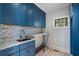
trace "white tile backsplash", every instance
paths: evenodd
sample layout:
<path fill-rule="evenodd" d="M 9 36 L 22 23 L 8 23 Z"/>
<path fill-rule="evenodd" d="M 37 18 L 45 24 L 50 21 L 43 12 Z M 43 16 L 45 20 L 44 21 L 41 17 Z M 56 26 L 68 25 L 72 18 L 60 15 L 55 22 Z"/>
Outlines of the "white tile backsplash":
<path fill-rule="evenodd" d="M 20 37 L 20 32 L 23 28 L 25 32 L 25 35 L 31 34 L 40 33 L 41 32 L 41 28 L 36 28 L 30 27 L 26 27 L 22 26 L 24 27 L 20 26 L 8 25 L 0 25 L 0 42 L 4 41 L 5 39 L 5 41 L 11 39 L 19 39 Z M 2 40 L 2 38 L 3 38 L 3 39 Z"/>

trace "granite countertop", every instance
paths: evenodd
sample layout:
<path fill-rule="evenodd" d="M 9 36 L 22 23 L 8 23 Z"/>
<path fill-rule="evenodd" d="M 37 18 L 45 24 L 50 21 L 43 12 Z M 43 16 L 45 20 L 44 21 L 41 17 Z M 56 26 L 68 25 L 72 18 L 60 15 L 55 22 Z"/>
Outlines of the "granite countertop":
<path fill-rule="evenodd" d="M 0 42 L 0 50 L 12 47 L 18 45 L 28 42 L 33 40 L 35 39 L 30 39 L 32 40 L 22 41 L 24 42 L 19 42 L 15 40 L 12 40 L 4 42 Z"/>

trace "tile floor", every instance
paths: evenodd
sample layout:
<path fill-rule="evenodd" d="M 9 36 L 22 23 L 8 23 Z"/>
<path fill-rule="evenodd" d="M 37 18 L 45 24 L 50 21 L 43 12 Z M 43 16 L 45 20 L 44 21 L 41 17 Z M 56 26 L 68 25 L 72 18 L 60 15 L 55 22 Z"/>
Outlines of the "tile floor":
<path fill-rule="evenodd" d="M 47 48 L 45 48 L 45 52 L 42 51 L 44 50 L 42 50 L 35 55 L 37 56 L 71 56 L 69 54 L 62 52 L 60 52 L 60 51 Z"/>

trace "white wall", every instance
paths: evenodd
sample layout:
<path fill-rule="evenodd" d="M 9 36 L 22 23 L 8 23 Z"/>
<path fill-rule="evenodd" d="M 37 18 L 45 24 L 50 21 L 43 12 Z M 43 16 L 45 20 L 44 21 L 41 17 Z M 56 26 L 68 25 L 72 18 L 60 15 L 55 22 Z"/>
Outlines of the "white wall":
<path fill-rule="evenodd" d="M 46 30 L 49 34 L 49 37 L 47 45 L 49 48 L 55 49 L 65 52 L 70 53 L 70 27 L 68 26 L 69 27 L 59 28 L 55 28 L 54 25 L 54 19 L 57 18 L 64 17 L 65 16 L 69 16 L 69 6 L 65 6 L 65 7 L 60 8 L 50 12 L 46 14 Z"/>

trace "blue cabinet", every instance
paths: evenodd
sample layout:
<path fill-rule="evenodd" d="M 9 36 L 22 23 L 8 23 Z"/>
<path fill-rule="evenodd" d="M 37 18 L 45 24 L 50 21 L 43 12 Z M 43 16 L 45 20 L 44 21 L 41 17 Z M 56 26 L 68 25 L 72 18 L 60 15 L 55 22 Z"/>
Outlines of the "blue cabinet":
<path fill-rule="evenodd" d="M 27 49 L 23 49 L 25 50 L 20 51 L 20 56 L 27 56 L 28 54 Z"/>
<path fill-rule="evenodd" d="M 32 41 L 25 43 L 21 45 L 20 46 L 20 56 L 34 56 L 35 54 L 35 41 Z"/>
<path fill-rule="evenodd" d="M 16 46 L 9 48 L 1 50 L 0 49 L 1 56 L 9 56 L 16 53 L 17 52 L 19 52 L 19 46 Z"/>
<path fill-rule="evenodd" d="M 45 28 L 46 22 L 45 18 L 45 14 L 41 9 L 39 12 L 39 19 L 38 19 L 40 27 L 43 28 Z"/>
<path fill-rule="evenodd" d="M 35 12 L 34 13 L 35 9 L 34 11 L 34 5 L 29 3 L 27 7 L 28 7 L 27 10 L 27 14 L 28 26 L 32 26 L 33 27 L 34 20 L 34 16 Z"/>
<path fill-rule="evenodd" d="M 20 56 L 27 56 L 28 54 L 27 48 L 24 49 L 20 51 Z"/>
<path fill-rule="evenodd" d="M 15 3 L 14 6 L 14 15 L 17 23 L 15 24 L 18 25 L 23 26 L 27 26 L 28 25 L 27 14 L 27 6 L 26 8 L 27 4 L 25 4 Z"/>
<path fill-rule="evenodd" d="M 19 56 L 19 52 L 17 52 L 11 55 L 8 56 Z"/>
<path fill-rule="evenodd" d="M 70 47 L 71 45 L 71 54 L 75 56 L 79 56 L 79 45 L 78 47 L 79 43 L 79 15 L 78 17 L 79 13 L 79 4 L 75 3 L 73 3 L 72 5 L 71 3 L 71 8 L 70 13 L 71 11 L 70 16 L 71 14 L 70 20 L 71 18 L 71 24 L 70 22 L 71 26 L 71 29 L 70 27 L 71 31 L 71 42 L 70 40 L 71 44 Z"/>
<path fill-rule="evenodd" d="M 31 41 L 21 44 L 17 46 L 11 47 L 6 49 L 0 50 L 0 56 L 34 56 L 35 54 L 35 41 L 33 41 L 35 40 Z"/>
<path fill-rule="evenodd" d="M 35 45 L 34 44 L 30 46 L 27 48 L 27 55 L 30 56 L 35 56 Z"/>
<path fill-rule="evenodd" d="M 45 11 L 44 13 L 40 8 L 35 5 L 34 10 L 34 27 L 45 28 L 45 24 L 46 26 L 45 22 L 46 23 L 45 15 Z"/>
<path fill-rule="evenodd" d="M 22 50 L 20 50 L 20 56 L 34 56 L 35 54 L 35 48 L 33 44 L 32 45 Z"/>
<path fill-rule="evenodd" d="M 21 26 L 27 26 L 34 27 L 38 27 L 45 28 L 45 21 L 46 23 L 45 18 L 45 12 L 44 12 L 38 7 L 34 4 L 32 3 L 1 3 L 0 6 L 0 23 L 3 24 L 9 24 Z"/>
<path fill-rule="evenodd" d="M 1 6 L 1 20 L 2 18 L 1 23 L 4 24 L 15 24 L 16 22 L 14 18 L 14 8 L 12 3 L 2 3 Z"/>
<path fill-rule="evenodd" d="M 46 13 L 44 12 L 42 12 L 42 21 L 41 19 L 42 23 L 42 28 L 45 28 L 46 26 Z"/>

